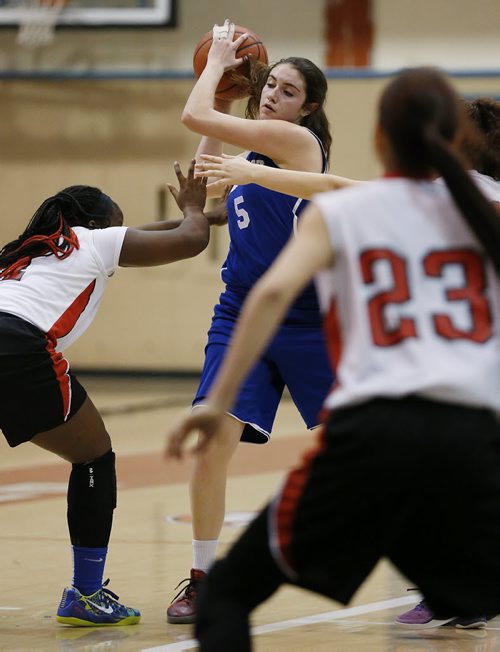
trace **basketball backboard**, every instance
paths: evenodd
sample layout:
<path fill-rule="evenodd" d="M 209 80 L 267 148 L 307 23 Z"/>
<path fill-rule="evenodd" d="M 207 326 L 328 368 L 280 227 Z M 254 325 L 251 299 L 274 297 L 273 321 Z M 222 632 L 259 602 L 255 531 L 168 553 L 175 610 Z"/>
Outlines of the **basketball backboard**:
<path fill-rule="evenodd" d="M 67 0 L 64 8 L 58 16 L 57 24 L 61 26 L 84 27 L 103 27 L 107 26 L 128 27 L 175 26 L 175 0 Z M 21 22 L 26 9 L 27 0 L 0 0 L 0 26 L 16 26 Z"/>

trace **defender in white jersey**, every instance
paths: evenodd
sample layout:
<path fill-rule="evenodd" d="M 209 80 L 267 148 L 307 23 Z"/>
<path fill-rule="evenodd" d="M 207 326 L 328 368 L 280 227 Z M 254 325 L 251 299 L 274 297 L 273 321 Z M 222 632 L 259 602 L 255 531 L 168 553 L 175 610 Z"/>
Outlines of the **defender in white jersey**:
<path fill-rule="evenodd" d="M 459 149 L 467 164 L 468 172 L 485 197 L 496 203 L 500 202 L 500 103 L 488 98 L 480 98 L 476 100 L 463 102 L 468 119 L 462 124 Z M 217 178 L 216 185 L 241 184 L 258 184 L 270 189 L 280 192 L 295 194 L 308 199 L 316 193 L 348 187 L 361 182 L 333 175 L 280 169 L 252 165 L 241 157 L 202 155 L 203 160 L 196 165 L 196 174 Z M 439 625 L 440 621 L 435 618 L 426 601 L 422 600 L 414 607 L 398 616 L 395 621 L 401 625 L 426 628 Z M 487 619 L 485 614 L 465 619 L 456 617 L 453 624 L 458 628 L 463 629 L 481 628 L 486 627 Z M 444 186 L 444 179 L 437 179 L 436 183 Z"/>
<path fill-rule="evenodd" d="M 245 304 L 229 350 L 204 406 L 182 420 L 170 435 L 169 454 L 179 456 L 187 434 L 194 428 L 202 432 L 198 446 L 208 445 L 247 371 L 269 340 L 296 294 L 316 275 L 338 381 L 326 401 L 326 419 L 318 444 L 287 477 L 283 487 L 222 560 L 215 563 L 200 591 L 196 632 L 202 652 L 251 649 L 248 614 L 286 581 L 347 604 L 382 556 L 386 557 L 421 589 L 434 613 L 444 622 L 481 613 L 494 614 L 500 610 L 500 411 L 498 370 L 500 366 L 500 215 L 478 189 L 451 148 L 459 125 L 459 100 L 450 85 L 438 71 L 424 68 L 403 72 L 387 86 L 380 101 L 376 143 L 387 177 L 364 186 L 317 196 L 307 211 L 298 233 L 251 292 Z M 437 174 L 443 177 L 447 188 L 431 182 Z"/>
<path fill-rule="evenodd" d="M 493 409 L 500 415 L 500 385 L 498 341 L 494 326 L 500 319 L 500 287 L 492 265 L 484 263 L 484 255 L 477 245 L 477 240 L 459 213 L 447 188 L 428 180 L 416 180 L 395 176 L 372 182 L 365 187 L 318 195 L 314 201 L 324 218 L 331 242 L 340 260 L 333 268 L 318 273 L 317 284 L 321 307 L 329 323 L 328 336 L 335 359 L 337 383 L 325 402 L 325 407 L 330 410 L 347 407 L 367 401 L 378 394 L 388 397 L 400 397 L 415 394 L 437 400 Z M 364 201 L 369 203 L 370 213 L 367 220 Z"/>
<path fill-rule="evenodd" d="M 490 98 L 477 98 L 479 99 L 464 102 L 465 113 L 468 118 L 461 131 L 460 150 L 465 159 L 469 171 L 474 181 L 486 198 L 500 206 L 500 103 Z M 397 624 L 414 628 L 419 627 L 428 627 L 436 624 L 436 618 L 425 599 L 411 609 L 399 615 L 396 619 Z M 465 619 L 456 619 L 454 623 L 457 628 L 486 628 L 487 618 L 485 614 Z"/>
<path fill-rule="evenodd" d="M 208 245 L 209 223 L 203 212 L 206 192 L 205 182 L 193 179 L 193 161 L 186 180 L 176 164 L 180 188 L 172 190 L 185 217 L 183 221 L 156 223 L 137 228 L 122 227 L 123 215 L 116 203 L 99 189 L 87 186 L 71 186 L 48 198 L 39 208 L 23 233 L 0 250 L 0 427 L 11 447 L 29 441 L 73 463 L 68 488 L 68 523 L 72 547 L 74 572 L 72 586 L 65 589 L 57 613 L 57 620 L 61 623 L 80 626 L 129 625 L 139 622 L 140 611 L 121 604 L 102 580 L 116 499 L 115 456 L 111 448 L 111 441 L 101 417 L 83 388 L 71 371 L 62 351 L 80 336 L 94 318 L 105 287 L 119 266 L 140 267 L 163 264 L 196 255 Z"/>

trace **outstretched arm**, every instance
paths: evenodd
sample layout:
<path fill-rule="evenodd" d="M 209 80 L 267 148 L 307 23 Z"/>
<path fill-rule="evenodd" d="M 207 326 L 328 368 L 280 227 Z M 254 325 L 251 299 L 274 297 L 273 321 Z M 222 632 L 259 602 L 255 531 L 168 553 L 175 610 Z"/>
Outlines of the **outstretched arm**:
<path fill-rule="evenodd" d="M 335 175 L 306 172 L 273 168 L 252 163 L 240 157 L 235 157 L 223 154 L 222 156 L 202 155 L 195 167 L 195 176 L 206 176 L 210 178 L 212 188 L 223 188 L 229 185 L 241 185 L 254 183 L 282 193 L 306 199 L 310 199 L 316 193 L 343 188 L 365 182 Z"/>
<path fill-rule="evenodd" d="M 145 224 L 140 226 L 133 227 L 134 229 L 144 231 L 156 231 L 171 230 L 177 228 L 182 223 L 183 219 L 172 220 L 168 219 Z"/>
<path fill-rule="evenodd" d="M 291 239 L 273 265 L 254 287 L 245 302 L 228 350 L 219 372 L 203 405 L 190 412 L 170 433 L 167 454 L 180 458 L 186 438 L 194 430 L 200 430 L 201 434 L 196 450 L 203 448 L 219 429 L 224 414 L 231 408 L 240 385 L 274 334 L 290 305 L 318 270 L 327 266 L 333 262 L 333 254 L 324 220 L 315 206 L 310 206 L 304 212 L 297 236 Z M 297 259 L 302 263 L 297 265 Z"/>
<path fill-rule="evenodd" d="M 129 266 L 140 267 L 160 265 L 195 256 L 207 247 L 209 240 L 209 223 L 203 212 L 206 198 L 206 179 L 195 179 L 194 174 L 194 159 L 190 165 L 187 177 L 184 176 L 177 161 L 174 166 L 179 184 L 179 189 L 169 185 L 170 190 L 183 213 L 184 218 L 175 228 L 151 229 L 131 228 L 127 229 L 118 264 L 125 267 Z"/>
<path fill-rule="evenodd" d="M 222 189 L 223 194 L 216 203 L 211 210 L 204 210 L 204 214 L 210 226 L 222 226 L 227 224 L 227 206 L 226 202 L 227 198 L 227 189 Z M 167 219 L 165 220 L 157 221 L 139 226 L 133 227 L 138 230 L 149 231 L 155 231 L 170 230 L 178 228 L 184 220 L 182 219 L 177 219 L 173 220 Z M 196 175 L 200 177 L 202 175 Z"/>

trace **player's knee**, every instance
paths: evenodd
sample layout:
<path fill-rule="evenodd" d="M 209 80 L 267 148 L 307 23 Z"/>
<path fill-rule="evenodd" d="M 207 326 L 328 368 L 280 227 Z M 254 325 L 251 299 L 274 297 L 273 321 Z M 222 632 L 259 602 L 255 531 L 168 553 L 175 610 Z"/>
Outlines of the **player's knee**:
<path fill-rule="evenodd" d="M 207 469 L 223 470 L 227 467 L 235 452 L 240 440 L 232 433 L 223 433 L 220 437 L 218 436 L 212 439 L 209 446 L 202 449 L 197 457 L 197 464 Z"/>

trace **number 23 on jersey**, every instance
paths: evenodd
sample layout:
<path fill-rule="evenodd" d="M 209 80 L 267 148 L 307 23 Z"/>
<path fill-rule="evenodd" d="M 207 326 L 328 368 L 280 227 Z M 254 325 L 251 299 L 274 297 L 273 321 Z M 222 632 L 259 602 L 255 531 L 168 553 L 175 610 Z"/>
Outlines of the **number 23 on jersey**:
<path fill-rule="evenodd" d="M 428 252 L 420 262 L 420 272 L 426 278 L 444 281 L 444 275 L 449 266 L 458 267 L 461 271 L 461 282 L 454 284 L 442 282 L 442 311 L 429 314 L 433 330 L 438 337 L 450 340 L 466 340 L 478 343 L 485 343 L 492 334 L 491 312 L 490 305 L 486 292 L 487 283 L 484 262 L 479 252 L 466 248 L 438 250 Z M 387 317 L 388 306 L 398 306 L 402 307 L 413 299 L 408 274 L 408 263 L 404 257 L 390 249 L 383 248 L 365 249 L 360 255 L 359 261 L 363 283 L 369 287 L 376 279 L 378 266 L 382 263 L 389 268 L 392 286 L 386 290 L 377 292 L 369 298 L 367 306 L 373 343 L 381 347 L 393 346 L 406 339 L 419 337 L 420 325 L 416 316 L 411 314 L 411 307 L 390 326 Z M 468 308 L 469 322 L 467 327 L 459 327 L 446 309 L 446 304 L 450 304 L 460 302 Z"/>

